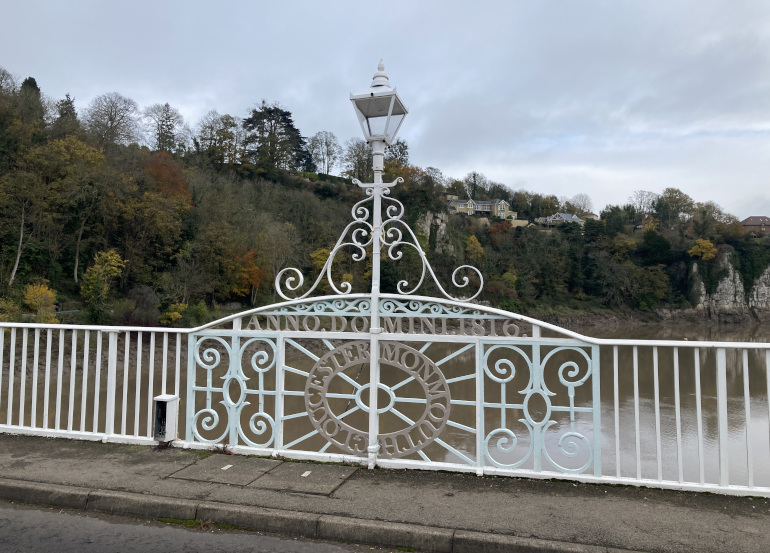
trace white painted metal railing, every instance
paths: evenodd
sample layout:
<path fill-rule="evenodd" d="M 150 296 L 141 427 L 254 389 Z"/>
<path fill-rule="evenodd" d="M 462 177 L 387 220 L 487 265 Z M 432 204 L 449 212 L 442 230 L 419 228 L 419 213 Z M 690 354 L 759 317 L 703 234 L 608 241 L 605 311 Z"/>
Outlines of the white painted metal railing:
<path fill-rule="evenodd" d="M 453 413 L 466 409 L 466 418 L 451 417 L 431 438 L 433 449 L 421 449 L 403 457 L 378 456 L 377 465 L 388 467 L 453 470 L 488 474 L 567 479 L 762 496 L 770 496 L 770 344 L 752 343 L 593 339 L 518 315 L 458 302 L 444 302 L 448 307 L 472 310 L 466 321 L 481 321 L 483 315 L 517 323 L 523 331 L 518 335 L 442 334 L 435 322 L 422 324 L 427 333 L 400 332 L 387 312 L 379 339 L 381 344 L 400 344 L 420 352 L 446 374 Z M 172 329 L 0 323 L 0 432 L 152 444 L 152 397 L 166 392 L 181 396 L 181 415 L 191 410 L 189 398 L 205 389 L 205 384 L 193 391 L 189 378 L 202 368 L 189 356 L 197 338 L 218 336 L 228 344 L 256 339 L 275 344 L 275 358 L 259 376 L 243 383 L 243 391 L 255 391 L 253 404 L 270 417 L 254 425 L 271 436 L 253 446 L 231 433 L 213 443 L 199 438 L 187 428 L 192 418 L 181 416 L 179 447 L 225 446 L 239 452 L 307 459 L 367 463 L 367 447 L 357 454 L 342 450 L 322 435 L 299 431 L 302 421 L 312 433 L 302 402 L 307 392 L 302 386 L 322 356 L 351 341 L 367 341 L 371 334 L 359 319 L 357 332 L 324 330 L 308 333 L 301 318 L 287 330 L 270 329 L 271 324 L 285 325 L 286 310 L 310 305 L 300 300 L 247 312 L 195 329 Z M 500 453 L 513 444 L 500 434 L 530 413 L 535 424 L 545 425 L 532 408 L 513 398 L 520 391 L 489 377 L 500 376 L 483 358 L 493 348 L 516 346 L 531 351 L 560 347 L 579 348 L 594 360 L 590 388 L 599 402 L 576 405 L 576 433 L 585 434 L 596 449 L 592 462 L 583 471 L 557 470 L 547 462 L 500 462 Z M 232 405 L 238 404 L 241 387 L 236 378 L 230 388 L 212 381 L 217 406 L 227 394 Z M 555 402 L 549 418 L 568 431 L 570 409 Z M 351 409 L 366 396 L 343 391 L 338 397 Z M 262 329 L 248 328 L 248 320 L 263 320 Z M 312 304 L 339 301 L 340 297 L 314 299 Z M 436 303 L 434 298 L 411 297 L 415 301 Z M 525 434 L 516 434 L 521 448 L 526 440 Z M 545 437 L 543 451 L 555 445 Z M 363 296 L 346 299 L 362 302 Z M 354 381 L 356 370 L 346 377 Z"/>
<path fill-rule="evenodd" d="M 38 435 L 137 443 L 152 443 L 153 397 L 162 393 L 180 393 L 183 343 L 187 332 L 173 329 L 0 323 L 0 431 Z"/>

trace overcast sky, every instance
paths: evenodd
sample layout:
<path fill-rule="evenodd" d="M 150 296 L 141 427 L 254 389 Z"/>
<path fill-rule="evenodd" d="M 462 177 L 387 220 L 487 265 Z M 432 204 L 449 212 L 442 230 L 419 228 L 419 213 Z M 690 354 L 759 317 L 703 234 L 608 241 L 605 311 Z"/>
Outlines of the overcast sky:
<path fill-rule="evenodd" d="M 770 2 L 761 0 L 515 1 L 271 1 L 169 1 L 1 0 L 0 65 L 19 77 L 34 76 L 45 94 L 57 100 L 70 92 L 81 112 L 94 96 L 114 90 L 144 105 L 169 102 L 193 124 L 210 109 L 243 117 L 260 100 L 276 101 L 293 113 L 296 124 L 305 137 L 326 129 L 343 141 L 361 135 L 348 96 L 368 87 L 380 57 L 410 112 L 399 134 L 409 143 L 412 164 L 440 168 L 446 175 L 461 178 L 472 169 L 513 188 L 566 197 L 587 192 L 597 212 L 608 203 L 624 203 L 635 189 L 660 192 L 666 187 L 678 187 L 698 201 L 715 201 L 742 219 L 750 215 L 770 215 Z"/>

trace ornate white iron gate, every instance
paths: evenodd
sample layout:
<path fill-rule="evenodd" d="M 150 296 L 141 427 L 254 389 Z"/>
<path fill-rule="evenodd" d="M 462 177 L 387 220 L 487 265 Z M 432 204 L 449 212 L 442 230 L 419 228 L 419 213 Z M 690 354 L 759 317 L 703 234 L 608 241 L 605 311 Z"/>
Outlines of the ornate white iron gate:
<path fill-rule="evenodd" d="M 462 271 L 475 272 L 477 291 L 464 302 L 450 295 L 437 279 L 414 233 L 403 220 L 404 206 L 389 196 L 391 183 L 361 184 L 368 196 L 353 207 L 353 221 L 346 227 L 316 281 L 304 292 L 302 273 L 288 268 L 277 275 L 276 288 L 286 302 L 239 314 L 192 333 L 188 342 L 187 441 L 297 458 L 356 461 L 368 464 L 461 470 L 547 473 L 600 474 L 599 347 L 570 338 L 542 336 L 536 320 L 470 303 L 481 291 L 484 282 L 478 269 L 462 265 L 452 275 L 453 284 L 460 289 L 472 285 Z M 380 294 L 380 249 L 393 260 L 401 259 L 403 248 L 412 248 L 422 261 L 422 273 L 416 284 L 400 281 L 397 294 Z M 372 285 L 369 294 L 353 294 L 349 282 L 335 283 L 331 269 L 336 255 L 345 248 L 351 250 L 354 262 L 372 258 Z M 444 298 L 419 296 L 414 293 L 430 282 Z M 312 297 L 323 282 L 335 295 Z M 303 291 L 293 300 L 287 294 Z"/>

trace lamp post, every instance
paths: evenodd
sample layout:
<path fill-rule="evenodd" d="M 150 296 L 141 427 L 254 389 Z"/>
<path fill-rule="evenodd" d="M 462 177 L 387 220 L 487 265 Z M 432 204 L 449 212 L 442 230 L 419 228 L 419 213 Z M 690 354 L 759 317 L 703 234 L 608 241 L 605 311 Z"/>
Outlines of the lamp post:
<path fill-rule="evenodd" d="M 350 97 L 366 140 L 372 148 L 373 154 L 374 184 L 380 184 L 382 180 L 385 147 L 392 144 L 408 110 L 399 97 L 395 88 L 391 88 L 388 77 L 384 70 L 384 65 L 381 59 L 369 89 L 359 94 L 351 94 Z"/>
<path fill-rule="evenodd" d="M 382 173 L 384 166 L 384 155 L 386 146 L 392 144 L 408 110 L 399 97 L 395 88 L 391 87 L 381 59 L 369 89 L 359 94 L 351 94 L 350 97 L 367 143 L 372 147 L 374 179 L 373 183 L 357 183 L 373 197 L 372 244 L 372 275 L 371 298 L 369 416 L 368 468 L 375 468 L 378 450 L 379 422 L 377 410 L 377 398 L 379 383 L 379 336 L 381 332 L 379 312 L 380 280 L 380 249 L 382 242 L 382 197 L 383 191 L 396 183 L 382 183 Z"/>

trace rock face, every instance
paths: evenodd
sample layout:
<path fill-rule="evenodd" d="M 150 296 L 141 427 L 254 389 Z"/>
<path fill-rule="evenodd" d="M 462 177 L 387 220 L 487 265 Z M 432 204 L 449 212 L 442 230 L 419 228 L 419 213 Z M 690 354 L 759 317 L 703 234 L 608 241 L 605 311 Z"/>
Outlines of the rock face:
<path fill-rule="evenodd" d="M 770 268 L 769 266 L 757 280 L 756 280 L 749 296 L 749 307 L 758 310 L 766 310 L 770 311 Z"/>
<path fill-rule="evenodd" d="M 426 212 L 417 218 L 415 225 L 415 232 L 418 237 L 427 244 L 430 238 L 431 232 L 435 232 L 435 253 L 454 254 L 454 248 L 449 239 L 447 227 L 449 217 L 447 213 L 438 213 Z"/>
<path fill-rule="evenodd" d="M 705 287 L 698 273 L 698 265 L 694 264 L 692 269 L 693 279 L 693 301 L 696 310 L 703 312 L 706 316 L 724 321 L 732 320 L 736 322 L 749 318 L 770 319 L 770 267 L 755 281 L 749 294 L 745 294 L 744 288 L 740 276 L 726 257 L 722 257 L 719 262 L 721 267 L 727 269 L 727 274 L 719 283 L 716 290 L 710 295 L 706 293 Z"/>

